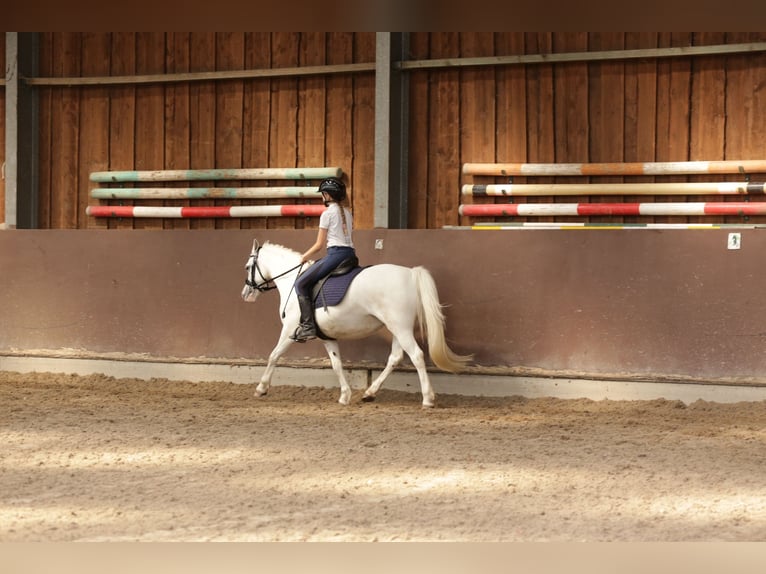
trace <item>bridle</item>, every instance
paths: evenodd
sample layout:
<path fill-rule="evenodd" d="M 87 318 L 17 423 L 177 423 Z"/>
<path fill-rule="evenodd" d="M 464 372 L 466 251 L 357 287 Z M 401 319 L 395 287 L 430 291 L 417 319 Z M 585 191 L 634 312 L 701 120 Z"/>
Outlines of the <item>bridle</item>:
<path fill-rule="evenodd" d="M 274 281 L 282 277 L 303 266 L 303 262 L 287 270 L 280 274 L 267 279 L 258 266 L 258 257 L 262 246 L 259 246 L 251 252 L 250 259 L 253 265 L 250 265 L 250 260 L 246 266 L 249 266 L 249 275 L 245 282 L 246 285 L 260 292 L 266 292 L 278 288 Z M 259 284 L 256 279 L 256 272 L 265 280 Z"/>

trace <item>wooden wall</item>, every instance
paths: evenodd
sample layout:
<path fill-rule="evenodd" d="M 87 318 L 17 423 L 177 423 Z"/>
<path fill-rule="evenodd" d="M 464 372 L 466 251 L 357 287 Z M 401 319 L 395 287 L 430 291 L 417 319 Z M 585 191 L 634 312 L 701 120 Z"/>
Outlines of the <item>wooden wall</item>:
<path fill-rule="evenodd" d="M 757 53 L 640 60 L 420 70 L 410 71 L 409 226 L 420 230 L 472 222 L 458 216 L 461 184 L 471 182 L 459 172 L 464 162 L 570 162 L 762 159 L 766 117 L 766 55 Z M 40 87 L 40 225 L 44 228 L 299 228 L 315 226 L 316 219 L 172 220 L 101 220 L 84 215 L 89 202 L 88 173 L 97 170 L 310 166 L 338 165 L 346 172 L 358 229 L 373 227 L 374 119 L 374 73 L 355 74 L 112 87 Z M 101 76 L 286 67 L 368 62 L 375 60 L 375 33 L 56 33 L 41 34 L 40 76 Z M 411 33 L 411 59 L 426 59 L 613 50 L 765 41 L 766 33 L 430 33 Z M 605 198 L 538 198 L 529 201 L 599 201 Z M 652 222 L 689 222 L 695 218 L 655 217 Z M 630 217 L 601 217 L 592 221 L 631 221 Z M 613 198 L 609 201 L 638 201 L 637 197 Z M 695 180 L 676 176 L 656 181 Z M 739 222 L 739 217 L 704 220 Z M 631 178 L 613 178 L 600 181 L 627 181 Z M 640 200 L 670 201 L 661 197 Z"/>
<path fill-rule="evenodd" d="M 0 166 L 2 166 L 6 158 L 5 149 L 5 91 L 4 87 L 0 87 Z M 5 222 L 5 178 L 0 176 L 0 223 Z M 5 41 L 0 42 L 0 64 L 2 64 L 2 69 L 5 70 Z"/>
<path fill-rule="evenodd" d="M 89 202 L 88 173 L 99 170 L 322 166 L 340 166 L 348 175 L 358 227 L 372 226 L 372 205 L 374 105 L 374 78 L 372 73 L 319 77 L 236 80 L 112 87 L 41 87 L 41 226 L 52 228 L 126 227 L 301 228 L 307 221 L 281 218 L 230 220 L 134 220 L 108 221 L 86 217 L 85 209 Z M 45 33 L 41 39 L 40 76 L 105 76 L 217 71 L 373 62 L 375 58 L 375 33 Z"/>
<path fill-rule="evenodd" d="M 410 226 L 417 229 L 469 223 L 482 220 L 458 217 L 456 188 L 463 183 L 508 183 L 502 180 L 461 177 L 461 164 L 469 162 L 636 162 L 763 158 L 763 132 L 766 122 L 766 54 L 748 54 L 583 63 L 568 63 L 412 72 Z M 600 51 L 756 42 L 766 40 L 765 33 L 417 33 L 412 36 L 412 57 L 417 59 Z M 706 198 L 634 197 L 529 198 L 528 202 L 651 201 L 701 201 Z M 535 221 L 637 221 L 636 217 L 601 217 L 583 218 L 528 218 Z M 643 181 L 694 181 L 693 176 L 653 178 L 599 178 L 598 182 Z M 693 222 L 696 218 L 678 217 L 643 218 L 642 222 Z M 534 183 L 573 183 L 583 178 L 535 178 Z M 742 217 L 704 218 L 708 222 L 742 222 Z M 696 178 L 708 181 L 724 181 L 725 177 Z M 532 180 L 514 178 L 514 184 Z"/>

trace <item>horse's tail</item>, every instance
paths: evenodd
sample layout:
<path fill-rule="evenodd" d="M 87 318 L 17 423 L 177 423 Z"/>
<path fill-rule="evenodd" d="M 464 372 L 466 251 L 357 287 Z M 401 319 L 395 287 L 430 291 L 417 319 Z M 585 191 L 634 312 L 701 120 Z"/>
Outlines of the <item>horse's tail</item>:
<path fill-rule="evenodd" d="M 428 349 L 432 360 L 437 367 L 448 372 L 459 372 L 465 367 L 466 363 L 472 359 L 473 355 L 459 355 L 453 352 L 446 343 L 444 331 L 445 321 L 435 282 L 429 271 L 419 266 L 411 269 L 415 280 L 418 296 L 418 319 L 422 330 L 425 326 L 425 332 L 428 344 Z"/>

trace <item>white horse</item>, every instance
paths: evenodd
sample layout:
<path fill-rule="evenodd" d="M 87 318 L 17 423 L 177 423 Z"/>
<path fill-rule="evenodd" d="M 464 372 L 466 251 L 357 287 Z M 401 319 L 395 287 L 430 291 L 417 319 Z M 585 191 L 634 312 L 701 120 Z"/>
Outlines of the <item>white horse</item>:
<path fill-rule="evenodd" d="M 423 267 L 410 268 L 391 264 L 380 264 L 366 268 L 357 275 L 340 304 L 333 307 L 316 309 L 316 322 L 322 333 L 334 339 L 356 339 L 368 336 L 385 326 L 393 336 L 391 351 L 385 368 L 364 393 L 363 401 L 372 401 L 385 379 L 400 361 L 406 351 L 417 371 L 420 382 L 423 407 L 434 407 L 435 395 L 428 376 L 423 352 L 413 336 L 416 318 L 425 330 L 430 356 L 435 365 L 446 372 L 459 372 L 472 357 L 455 354 L 447 345 L 444 334 L 444 319 L 435 283 L 430 273 Z M 294 341 L 290 337 L 299 323 L 300 313 L 296 295 L 292 292 L 301 265 L 299 253 L 282 246 L 267 242 L 261 247 L 256 240 L 246 265 L 247 278 L 241 297 L 248 302 L 254 302 L 261 292 L 276 288 L 279 292 L 282 326 L 279 341 L 270 354 L 267 365 L 255 392 L 256 397 L 268 393 L 276 363 Z M 347 406 L 351 398 L 351 390 L 343 371 L 337 340 L 322 340 L 341 388 L 340 403 Z"/>

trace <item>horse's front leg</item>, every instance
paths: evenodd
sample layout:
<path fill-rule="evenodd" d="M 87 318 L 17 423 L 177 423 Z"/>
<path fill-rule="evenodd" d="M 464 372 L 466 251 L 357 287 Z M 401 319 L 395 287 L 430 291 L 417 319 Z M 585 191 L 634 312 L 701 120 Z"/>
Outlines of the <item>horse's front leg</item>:
<path fill-rule="evenodd" d="M 283 325 L 279 341 L 270 354 L 265 371 L 263 373 L 254 394 L 259 397 L 267 394 L 270 387 L 272 377 L 278 361 L 290 346 L 294 342 L 290 338 L 291 329 L 295 329 L 293 324 L 289 329 L 287 325 Z"/>
<path fill-rule="evenodd" d="M 323 343 L 330 359 L 333 370 L 338 378 L 341 389 L 341 394 L 338 402 L 344 405 L 348 405 L 350 402 L 352 392 L 349 384 L 345 377 L 340 357 L 339 346 L 336 341 L 324 340 Z"/>

